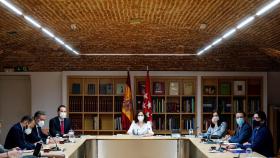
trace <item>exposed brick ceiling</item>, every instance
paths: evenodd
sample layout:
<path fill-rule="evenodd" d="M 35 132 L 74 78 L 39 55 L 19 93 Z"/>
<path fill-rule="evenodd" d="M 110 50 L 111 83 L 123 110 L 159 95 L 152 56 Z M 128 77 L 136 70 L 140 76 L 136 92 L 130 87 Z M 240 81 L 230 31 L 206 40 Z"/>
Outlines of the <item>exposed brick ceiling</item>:
<path fill-rule="evenodd" d="M 193 54 L 241 20 L 247 16 L 254 13 L 269 0 L 143 0 L 12 0 L 24 13 L 31 16 L 53 32 L 61 37 L 81 53 L 139 53 L 169 53 L 188 53 Z M 144 70 L 146 64 L 155 70 L 172 70 L 251 71 L 280 71 L 280 65 L 280 10 L 279 6 L 265 16 L 257 18 L 252 25 L 240 31 L 236 35 L 202 56 L 167 57 L 121 56 L 116 57 L 100 56 L 84 56 L 76 57 L 71 55 L 52 40 L 24 21 L 22 17 L 16 16 L 1 5 L 0 10 L 0 68 L 27 65 L 31 71 L 53 71 L 76 70 L 125 70 L 127 66 L 137 70 Z M 76 24 L 77 30 L 71 30 L 71 24 Z M 207 24 L 206 29 L 200 29 L 200 24 Z"/>

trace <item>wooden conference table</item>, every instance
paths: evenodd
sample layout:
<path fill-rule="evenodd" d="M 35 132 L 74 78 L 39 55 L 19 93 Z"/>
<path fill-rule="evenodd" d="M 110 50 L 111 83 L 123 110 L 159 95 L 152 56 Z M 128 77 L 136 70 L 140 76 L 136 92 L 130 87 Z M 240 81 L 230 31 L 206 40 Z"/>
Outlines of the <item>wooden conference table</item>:
<path fill-rule="evenodd" d="M 216 146 L 218 149 L 219 145 L 217 144 L 205 144 L 200 142 L 200 138 L 186 138 L 188 137 L 173 138 L 170 136 L 159 136 L 145 137 L 122 135 L 116 136 L 83 136 L 80 138 L 76 138 L 76 143 L 57 144 L 64 151 L 52 151 L 48 153 L 42 153 L 42 156 L 51 157 L 79 158 L 131 158 L 129 157 L 138 158 L 220 158 L 231 158 L 238 157 L 238 155 L 231 152 L 226 151 L 222 153 L 210 153 L 209 150 L 211 146 Z M 255 158 L 265 157 L 255 152 L 253 152 L 251 156 Z M 247 153 L 244 153 L 239 155 L 242 157 L 247 157 Z"/>

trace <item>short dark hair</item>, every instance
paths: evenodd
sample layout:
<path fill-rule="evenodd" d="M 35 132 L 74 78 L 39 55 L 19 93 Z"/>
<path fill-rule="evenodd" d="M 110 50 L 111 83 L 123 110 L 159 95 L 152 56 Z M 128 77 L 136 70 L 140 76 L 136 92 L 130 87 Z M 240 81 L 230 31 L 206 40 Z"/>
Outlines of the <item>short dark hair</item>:
<path fill-rule="evenodd" d="M 138 123 L 139 122 L 138 118 L 138 114 L 141 112 L 142 112 L 144 116 L 144 118 L 143 122 L 146 123 L 147 123 L 147 117 L 144 113 L 145 112 L 140 111 L 137 113 L 136 112 L 135 119 L 135 123 Z"/>
<path fill-rule="evenodd" d="M 254 113 L 259 115 L 258 116 L 262 121 L 266 121 L 267 118 L 265 112 L 261 111 L 258 111 Z"/>
<path fill-rule="evenodd" d="M 60 105 L 57 110 L 58 113 L 60 110 L 60 108 L 64 107 L 65 108 L 67 107 L 64 105 Z"/>
<path fill-rule="evenodd" d="M 240 110 L 237 112 L 236 111 L 236 115 L 238 113 L 242 113 L 244 117 L 246 117 L 246 113 L 244 111 Z"/>
<path fill-rule="evenodd" d="M 43 111 L 37 111 L 36 113 L 35 111 L 34 117 L 35 119 L 41 116 L 41 115 L 45 115 L 47 114 Z"/>
<path fill-rule="evenodd" d="M 28 123 L 32 122 L 33 120 L 31 116 L 30 115 L 26 115 L 24 116 L 23 116 L 20 122 L 28 121 Z"/>

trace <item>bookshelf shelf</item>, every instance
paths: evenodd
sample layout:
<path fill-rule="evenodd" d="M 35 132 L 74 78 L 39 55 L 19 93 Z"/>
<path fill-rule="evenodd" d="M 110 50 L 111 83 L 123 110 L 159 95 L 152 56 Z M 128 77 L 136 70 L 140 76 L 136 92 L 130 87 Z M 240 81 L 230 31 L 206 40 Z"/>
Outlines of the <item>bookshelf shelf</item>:
<path fill-rule="evenodd" d="M 166 135 L 167 134 L 171 134 L 171 129 L 178 129 L 181 131 L 187 127 L 190 128 L 190 127 L 194 128 L 196 124 L 196 87 L 196 77 L 169 77 L 161 76 L 159 77 L 150 77 L 150 81 L 151 85 L 150 88 L 152 100 L 153 118 L 153 129 L 156 134 Z M 142 110 L 143 98 L 145 87 L 145 76 L 140 76 L 134 78 L 135 92 L 135 98 L 136 112 Z"/>
<path fill-rule="evenodd" d="M 212 112 L 217 110 L 220 111 L 223 118 L 228 124 L 229 129 L 233 130 L 236 126 L 235 117 L 235 113 L 241 110 L 248 114 L 248 113 L 252 113 L 262 108 L 262 77 L 226 77 L 218 76 L 216 77 L 202 77 L 202 93 L 203 91 L 202 100 L 202 104 L 201 123 L 202 131 L 206 131 L 206 130 L 210 124 L 212 116 Z"/>
<path fill-rule="evenodd" d="M 101 134 L 114 134 L 114 132 L 121 133 L 123 131 L 119 131 L 120 127 L 121 118 L 120 112 L 122 104 L 123 98 L 122 94 L 126 80 L 126 77 L 101 77 L 79 76 L 68 76 L 67 82 L 68 88 L 68 97 L 69 117 L 72 121 L 73 129 L 80 134 L 92 134 L 96 135 Z"/>

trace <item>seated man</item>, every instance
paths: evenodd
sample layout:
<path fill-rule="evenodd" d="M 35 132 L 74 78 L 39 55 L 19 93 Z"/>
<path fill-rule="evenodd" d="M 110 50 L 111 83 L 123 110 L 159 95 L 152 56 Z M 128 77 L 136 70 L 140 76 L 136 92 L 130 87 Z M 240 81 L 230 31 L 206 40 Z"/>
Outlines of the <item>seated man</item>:
<path fill-rule="evenodd" d="M 266 124 L 266 115 L 263 111 L 259 111 L 255 113 L 253 117 L 253 129 L 254 127 L 253 133 L 251 137 L 248 142 L 244 143 L 244 144 L 239 146 L 239 147 L 244 148 L 248 148 L 248 147 L 252 148 L 252 150 L 261 154 L 267 157 L 272 157 L 274 156 L 273 149 L 273 142 L 272 135 L 269 129 Z"/>
<path fill-rule="evenodd" d="M 30 150 L 35 148 L 35 145 L 28 142 L 27 141 L 25 137 L 25 133 L 27 135 L 31 134 L 33 128 L 35 124 L 34 120 L 29 116 L 24 116 L 19 123 L 18 123 L 13 126 L 12 126 L 7 135 L 6 138 L 4 147 L 7 149 L 11 149 L 17 147 L 18 147 L 23 150 L 24 149 Z"/>
<path fill-rule="evenodd" d="M 231 143 L 237 143 L 241 144 L 248 141 L 250 138 L 252 133 L 252 129 L 250 125 L 245 121 L 246 114 L 242 111 L 240 111 L 236 113 L 236 119 L 237 127 L 235 131 L 235 134 L 231 137 L 227 135 L 225 138 L 227 140 Z"/>
<path fill-rule="evenodd" d="M 46 119 L 47 118 L 45 112 L 41 111 L 37 111 L 34 115 L 35 124 L 36 124 L 34 128 L 32 129 L 32 133 L 26 136 L 28 142 L 33 143 L 31 144 L 38 142 L 42 142 L 46 143 L 46 138 L 47 140 L 48 135 L 47 135 L 44 133 L 43 133 L 41 128 L 43 127 Z"/>
<path fill-rule="evenodd" d="M 71 123 L 69 119 L 70 118 L 66 118 L 67 115 L 66 110 L 66 106 L 64 105 L 60 105 L 57 110 L 58 116 L 54 118 L 51 119 L 49 123 L 49 127 L 50 135 L 54 137 L 57 135 L 62 136 L 65 134 L 67 134 L 71 128 Z"/>

